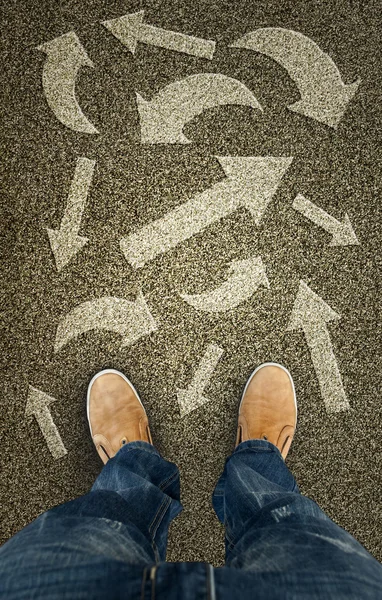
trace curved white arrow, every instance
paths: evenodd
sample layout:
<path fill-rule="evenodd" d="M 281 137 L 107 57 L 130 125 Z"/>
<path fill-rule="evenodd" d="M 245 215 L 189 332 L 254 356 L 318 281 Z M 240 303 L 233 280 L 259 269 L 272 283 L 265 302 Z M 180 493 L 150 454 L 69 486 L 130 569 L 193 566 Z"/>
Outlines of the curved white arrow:
<path fill-rule="evenodd" d="M 209 344 L 204 355 L 201 360 L 189 386 L 184 389 L 179 388 L 177 391 L 177 397 L 180 409 L 181 417 L 183 417 L 192 411 L 206 403 L 210 400 L 203 395 L 204 391 L 212 377 L 214 371 L 224 351 L 218 346 L 214 344 Z"/>
<path fill-rule="evenodd" d="M 141 129 L 141 139 L 142 143 L 156 144 L 161 143 L 191 143 L 182 132 L 184 125 L 207 109 L 218 106 L 229 105 L 245 105 L 262 111 L 262 108 L 252 92 L 241 82 L 221 74 L 206 74 L 193 75 L 170 84 L 163 89 L 149 101 L 144 100 L 138 93 L 137 98 Z"/>
<path fill-rule="evenodd" d="M 211 291 L 194 295 L 180 294 L 183 300 L 198 310 L 211 313 L 224 312 L 236 307 L 242 302 L 250 298 L 261 284 L 269 289 L 269 282 L 266 274 L 264 265 L 260 257 L 253 257 L 245 260 L 235 260 L 231 262 L 229 271 L 231 275 L 228 280 L 219 287 Z"/>
<path fill-rule="evenodd" d="M 157 325 L 150 312 L 142 293 L 140 291 L 135 302 L 132 302 L 122 298 L 112 297 L 104 297 L 94 300 L 85 302 L 75 308 L 67 314 L 58 326 L 55 341 L 55 353 L 72 339 L 87 331 L 105 329 L 122 335 L 121 347 L 132 344 L 140 338 L 157 330 Z"/>
<path fill-rule="evenodd" d="M 152 26 L 143 23 L 144 15 L 144 10 L 101 23 L 134 54 L 138 42 L 164 48 L 175 51 L 202 58 L 212 59 L 215 51 L 215 42 L 211 40 L 207 40 Z"/>
<path fill-rule="evenodd" d="M 226 175 L 225 179 L 204 192 L 197 194 L 194 198 L 172 210 L 163 217 L 147 225 L 120 241 L 121 248 L 128 262 L 135 268 L 141 267 L 157 256 L 170 250 L 180 243 L 199 233 L 213 223 L 230 214 L 241 207 L 245 207 L 251 214 L 258 226 L 267 207 L 277 190 L 283 176 L 289 167 L 293 159 L 289 157 L 231 157 L 217 157 Z"/>
<path fill-rule="evenodd" d="M 88 241 L 88 238 L 78 235 L 82 216 L 92 179 L 96 161 L 82 157 L 77 159 L 76 170 L 71 185 L 66 208 L 61 223 L 59 230 L 47 229 L 50 243 L 55 259 L 58 272 L 76 255 Z"/>
<path fill-rule="evenodd" d="M 280 28 L 269 27 L 256 30 L 247 34 L 234 43 L 231 47 L 250 49 L 265 54 L 283 66 L 295 82 L 301 95 L 301 100 L 289 106 L 290 110 L 312 118 L 336 129 L 347 108 L 349 103 L 355 94 L 360 84 L 360 80 L 348 85 L 344 84 L 338 69 L 329 55 L 321 50 L 313 40 L 296 31 Z"/>
<path fill-rule="evenodd" d="M 53 421 L 48 405 L 56 401 L 56 399 L 37 389 L 29 385 L 28 396 L 25 411 L 25 417 L 34 415 L 38 423 L 46 442 L 50 452 L 55 459 L 60 458 L 67 454 L 67 452 L 56 426 Z"/>
<path fill-rule="evenodd" d="M 287 330 L 303 330 L 310 351 L 313 364 L 316 373 L 327 412 L 331 413 L 350 409 L 349 403 L 345 392 L 328 331 L 327 323 L 333 320 L 337 320 L 341 317 L 327 305 L 324 300 L 312 291 L 305 282 L 301 280 L 297 296 L 295 300 Z"/>
<path fill-rule="evenodd" d="M 79 69 L 83 66 L 94 67 L 80 41 L 74 32 L 70 32 L 41 45 L 37 49 L 48 54 L 44 65 L 42 77 L 42 82 L 45 96 L 49 106 L 57 118 L 62 123 L 73 130 L 90 134 L 98 133 L 97 129 L 91 124 L 82 111 L 75 97 L 75 82 Z"/>
<path fill-rule="evenodd" d="M 332 239 L 329 245 L 334 246 L 359 245 L 359 242 L 354 231 L 349 218 L 346 213 L 343 222 L 337 220 L 322 209 L 308 200 L 302 195 L 298 193 L 292 205 L 294 209 L 317 225 L 325 229 L 328 233 L 332 235 Z"/>

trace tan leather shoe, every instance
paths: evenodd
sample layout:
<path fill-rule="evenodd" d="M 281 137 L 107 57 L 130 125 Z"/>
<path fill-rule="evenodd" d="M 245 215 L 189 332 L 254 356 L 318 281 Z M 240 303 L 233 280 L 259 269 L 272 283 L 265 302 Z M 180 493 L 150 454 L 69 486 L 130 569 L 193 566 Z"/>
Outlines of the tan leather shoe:
<path fill-rule="evenodd" d="M 238 427 L 236 444 L 251 439 L 266 439 L 278 447 L 284 459 L 286 458 L 294 436 L 297 420 L 297 407 L 295 391 L 292 378 L 287 368 L 275 363 L 264 363 L 253 372 L 246 385 L 239 408 Z"/>
<path fill-rule="evenodd" d="M 135 389 L 129 380 L 121 372 L 111 369 L 107 369 L 96 374 L 89 384 L 87 396 L 87 412 L 91 435 L 97 450 L 102 460 L 105 464 L 112 458 L 123 445 L 129 442 L 139 440 L 148 442 L 152 444 L 152 440 L 146 412 Z"/>

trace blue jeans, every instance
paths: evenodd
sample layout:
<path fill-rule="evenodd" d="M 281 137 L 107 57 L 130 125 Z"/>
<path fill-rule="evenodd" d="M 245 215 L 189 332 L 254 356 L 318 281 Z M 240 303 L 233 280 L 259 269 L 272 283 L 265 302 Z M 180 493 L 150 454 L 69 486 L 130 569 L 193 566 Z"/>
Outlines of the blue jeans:
<path fill-rule="evenodd" d="M 301 494 L 277 447 L 265 440 L 250 440 L 240 444 L 228 459 L 213 494 L 213 505 L 219 519 L 226 527 L 226 567 L 215 568 L 204 562 L 165 563 L 168 528 L 172 519 L 181 512 L 179 474 L 176 465 L 165 460 L 152 445 L 140 441 L 127 444 L 105 466 L 88 494 L 47 511 L 3 545 L 0 551 L 0 597 L 9 600 L 58 599 L 189 600 L 310 599 L 382 599 L 382 566 L 348 533 L 329 519 L 314 502 Z"/>

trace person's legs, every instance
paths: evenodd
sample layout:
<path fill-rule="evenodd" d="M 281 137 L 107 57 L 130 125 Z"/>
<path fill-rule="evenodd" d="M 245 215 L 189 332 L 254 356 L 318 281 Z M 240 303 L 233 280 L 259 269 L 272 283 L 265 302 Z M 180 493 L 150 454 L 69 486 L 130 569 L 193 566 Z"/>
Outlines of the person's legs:
<path fill-rule="evenodd" d="M 289 373 L 277 367 L 265 365 L 253 375 L 245 391 L 239 413 L 238 444 L 233 453 L 227 460 L 224 469 L 213 494 L 213 505 L 219 519 L 226 526 L 226 565 L 247 573 L 275 575 L 274 584 L 278 581 L 294 581 L 292 589 L 296 597 L 303 597 L 302 590 L 314 597 L 369 598 L 370 586 L 377 585 L 380 594 L 382 590 L 382 565 L 369 554 L 353 537 L 327 517 L 314 501 L 300 494 L 298 487 L 284 460 L 293 438 L 297 412 L 293 385 Z"/>
<path fill-rule="evenodd" d="M 46 512 L 4 544 L 0 550 L 0 597 L 10 598 L 119 598 L 122 588 L 128 599 L 142 579 L 144 568 L 165 560 L 168 528 L 171 521 L 181 511 L 179 473 L 176 465 L 163 459 L 152 444 L 146 414 L 133 388 L 118 374 L 109 372 L 91 382 L 88 409 L 91 432 L 98 451 L 106 464 L 88 494 L 70 502 L 57 506 Z"/>

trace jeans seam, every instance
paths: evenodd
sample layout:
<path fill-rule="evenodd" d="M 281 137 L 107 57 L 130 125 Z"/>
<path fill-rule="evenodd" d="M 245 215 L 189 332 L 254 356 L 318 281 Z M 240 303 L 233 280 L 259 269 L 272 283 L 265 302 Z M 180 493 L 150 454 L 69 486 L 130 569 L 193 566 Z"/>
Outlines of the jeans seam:
<path fill-rule="evenodd" d="M 161 522 L 166 511 L 171 502 L 171 498 L 167 496 L 168 497 L 164 498 L 160 505 L 151 522 L 149 527 L 149 531 L 152 536 L 153 540 L 160 523 Z"/>
<path fill-rule="evenodd" d="M 179 475 L 179 474 L 180 473 L 176 472 L 174 473 L 166 479 L 158 486 L 162 491 L 167 488 L 172 481 L 176 479 Z"/>

